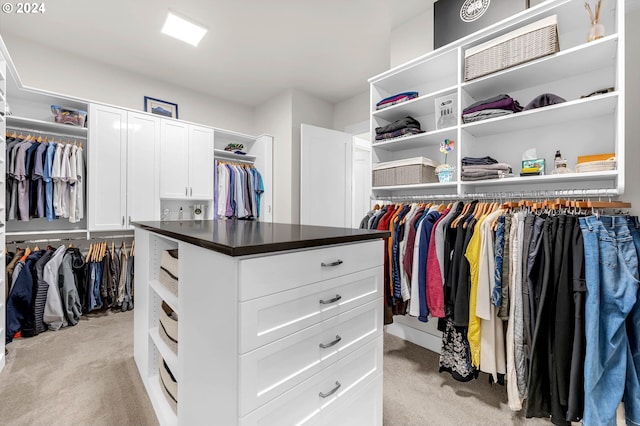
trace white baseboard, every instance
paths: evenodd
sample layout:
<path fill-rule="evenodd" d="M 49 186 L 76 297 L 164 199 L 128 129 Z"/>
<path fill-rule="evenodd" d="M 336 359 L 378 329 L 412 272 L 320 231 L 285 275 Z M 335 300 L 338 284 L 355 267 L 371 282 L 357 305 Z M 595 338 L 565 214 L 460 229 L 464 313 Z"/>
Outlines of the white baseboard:
<path fill-rule="evenodd" d="M 437 330 L 437 319 L 432 319 L 427 323 L 420 323 L 417 319 L 410 317 L 402 317 L 394 316 L 394 323 L 385 326 L 385 331 L 388 333 L 408 341 L 437 353 L 440 353 L 442 342 L 442 333 Z"/>

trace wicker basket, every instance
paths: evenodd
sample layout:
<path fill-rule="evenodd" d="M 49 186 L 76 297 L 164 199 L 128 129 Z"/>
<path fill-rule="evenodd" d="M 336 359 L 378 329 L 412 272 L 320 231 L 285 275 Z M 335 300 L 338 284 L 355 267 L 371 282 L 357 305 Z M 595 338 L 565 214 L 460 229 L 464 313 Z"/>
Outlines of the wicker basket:
<path fill-rule="evenodd" d="M 374 165 L 373 170 L 373 187 L 403 185 L 439 182 L 434 169 L 437 165 L 433 160 L 423 157 L 416 157 L 403 160 L 399 160 L 381 163 Z"/>
<path fill-rule="evenodd" d="M 465 50 L 465 71 L 464 80 L 468 81 L 498 71 L 509 68 L 528 61 L 555 53 L 559 51 L 559 45 L 557 29 L 557 16 L 553 15 L 469 49 Z"/>

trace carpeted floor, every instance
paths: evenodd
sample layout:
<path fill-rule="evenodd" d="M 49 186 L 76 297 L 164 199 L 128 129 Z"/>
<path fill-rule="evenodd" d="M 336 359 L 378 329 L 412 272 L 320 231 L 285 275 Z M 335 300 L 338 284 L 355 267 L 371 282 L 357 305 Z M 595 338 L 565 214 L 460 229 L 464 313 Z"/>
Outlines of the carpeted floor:
<path fill-rule="evenodd" d="M 46 332 L 36 337 L 19 339 L 8 345 L 9 353 L 4 371 L 0 375 L 0 425 L 7 426 L 73 425 L 136 426 L 157 425 L 157 421 L 133 360 L 133 311 L 85 316 L 79 325 L 54 332 Z M 430 351 L 391 335 L 385 333 L 384 350 L 384 426 L 469 425 L 551 425 L 550 421 L 539 419 L 524 419 L 521 414 L 511 412 L 506 405 L 506 392 L 503 386 L 489 384 L 488 375 L 481 375 L 478 380 L 467 383 L 456 382 L 447 374 L 438 373 L 438 355 Z"/>

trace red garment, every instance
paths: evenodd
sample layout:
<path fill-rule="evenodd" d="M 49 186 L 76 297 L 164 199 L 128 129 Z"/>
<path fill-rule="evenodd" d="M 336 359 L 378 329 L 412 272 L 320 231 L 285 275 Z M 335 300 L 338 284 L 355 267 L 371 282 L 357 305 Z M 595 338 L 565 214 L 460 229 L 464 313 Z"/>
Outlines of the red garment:
<path fill-rule="evenodd" d="M 426 272 L 426 284 L 427 306 L 432 317 L 440 318 L 444 318 L 445 314 L 444 309 L 444 290 L 440 265 L 437 258 L 435 240 L 435 230 L 439 222 L 445 218 L 449 210 L 445 210 L 434 224 L 429 243 Z"/>
<path fill-rule="evenodd" d="M 411 221 L 409 231 L 407 235 L 407 243 L 405 251 L 403 255 L 402 264 L 406 273 L 407 273 L 408 278 L 410 282 L 412 277 L 413 255 L 413 248 L 415 243 L 416 233 L 416 225 L 417 223 L 423 215 L 425 208 L 423 207 L 419 207 L 415 215 Z"/>
<path fill-rule="evenodd" d="M 387 212 L 381 217 L 376 228 L 378 230 L 382 230 L 389 231 L 389 222 L 394 213 L 396 209 L 395 205 L 391 204 L 393 205 L 389 205 Z M 390 265 L 389 260 L 387 255 L 389 244 L 389 238 L 384 238 L 384 288 L 387 289 L 389 288 L 388 275 L 390 269 Z M 384 294 L 384 298 L 385 306 L 389 306 L 388 305 L 387 291 L 385 290 Z"/>

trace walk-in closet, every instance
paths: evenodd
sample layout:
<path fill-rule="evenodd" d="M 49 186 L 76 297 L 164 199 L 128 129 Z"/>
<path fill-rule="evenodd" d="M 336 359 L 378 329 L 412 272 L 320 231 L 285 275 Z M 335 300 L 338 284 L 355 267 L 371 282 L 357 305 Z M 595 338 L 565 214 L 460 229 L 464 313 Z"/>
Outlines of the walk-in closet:
<path fill-rule="evenodd" d="M 31 3 L 4 2 L 0 17 L 0 279 L 0 425 L 323 425 L 342 426 L 507 425 L 640 425 L 640 178 L 637 112 L 640 108 L 640 0 L 365 0 L 357 2 L 244 1 L 157 2 L 152 0 L 77 3 L 60 0 Z"/>

